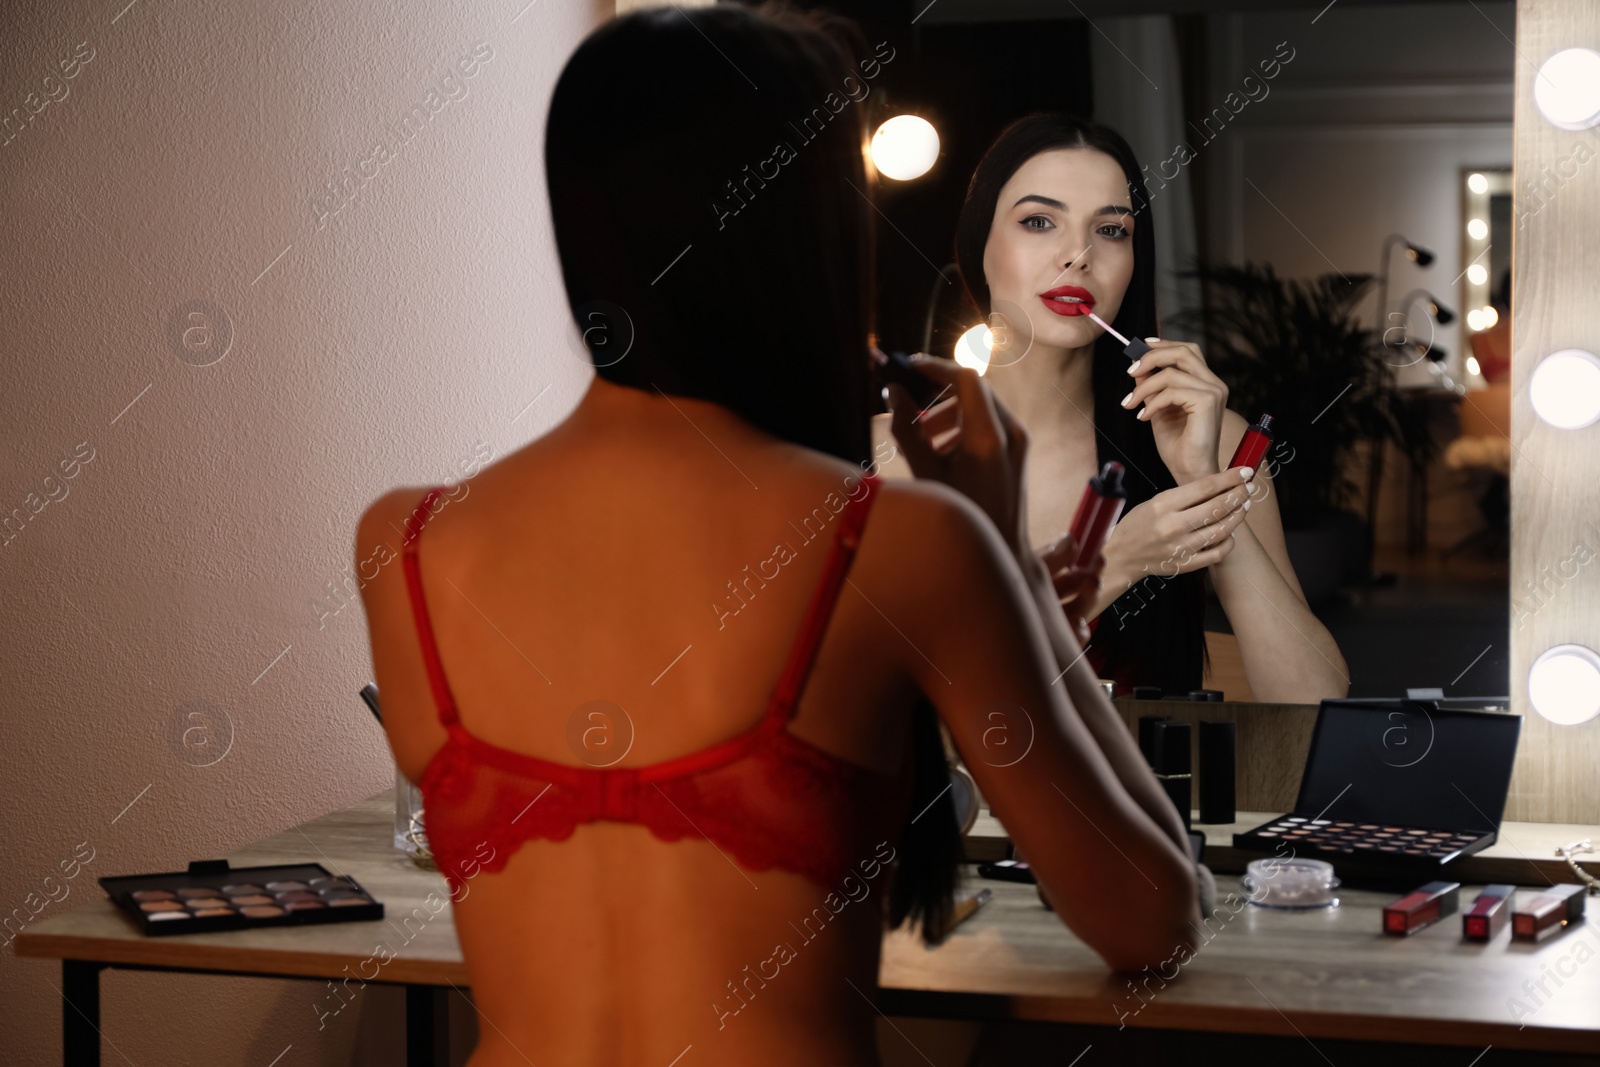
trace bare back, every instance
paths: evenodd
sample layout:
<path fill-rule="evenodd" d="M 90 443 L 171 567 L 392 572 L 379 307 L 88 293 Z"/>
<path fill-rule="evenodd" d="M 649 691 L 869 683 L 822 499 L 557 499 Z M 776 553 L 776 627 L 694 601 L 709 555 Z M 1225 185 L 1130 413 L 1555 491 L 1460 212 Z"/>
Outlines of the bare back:
<path fill-rule="evenodd" d="M 563 427 L 479 474 L 430 520 L 421 556 L 430 614 L 461 720 L 474 735 L 498 746 L 581 767 L 587 753 L 573 750 L 575 712 L 607 707 L 615 737 L 586 737 L 580 744 L 628 745 L 617 766 L 642 766 L 693 752 L 738 734 L 759 720 L 823 568 L 833 530 L 817 530 L 829 496 L 843 496 L 859 467 L 725 424 L 713 432 L 717 448 L 681 419 L 681 429 L 649 447 Z M 470 878 L 453 911 L 481 1018 L 476 1067 L 525 1062 L 671 1062 L 692 1043 L 697 1062 L 874 1063 L 872 1007 L 888 869 L 835 913 L 823 906 L 828 890 L 793 872 L 744 870 L 708 840 L 659 841 L 640 825 L 599 822 L 581 825 L 567 841 L 530 840 L 498 872 Z M 887 649 L 904 640 L 873 601 L 893 565 L 893 544 L 908 537 L 897 493 L 880 490 L 789 728 L 800 737 L 852 763 L 890 775 L 906 757 L 915 685 Z M 367 591 L 376 666 L 391 738 L 401 769 L 416 781 L 445 738 L 429 694 L 401 582 Z M 422 490 L 390 493 L 369 512 L 363 531 L 403 526 Z M 793 548 L 774 578 L 770 561 L 780 544 Z"/>

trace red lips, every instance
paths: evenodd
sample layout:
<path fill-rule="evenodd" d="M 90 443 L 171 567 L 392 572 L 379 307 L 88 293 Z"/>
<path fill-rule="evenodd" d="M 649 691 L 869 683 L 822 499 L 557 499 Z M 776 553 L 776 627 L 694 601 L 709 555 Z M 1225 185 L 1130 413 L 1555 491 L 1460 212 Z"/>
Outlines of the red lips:
<path fill-rule="evenodd" d="M 1047 308 L 1056 313 L 1065 316 L 1081 316 L 1093 308 L 1095 300 L 1092 294 L 1082 287 L 1067 285 L 1054 288 L 1042 294 L 1041 299 Z M 1054 299 L 1058 297 L 1075 297 L 1082 302 Z"/>

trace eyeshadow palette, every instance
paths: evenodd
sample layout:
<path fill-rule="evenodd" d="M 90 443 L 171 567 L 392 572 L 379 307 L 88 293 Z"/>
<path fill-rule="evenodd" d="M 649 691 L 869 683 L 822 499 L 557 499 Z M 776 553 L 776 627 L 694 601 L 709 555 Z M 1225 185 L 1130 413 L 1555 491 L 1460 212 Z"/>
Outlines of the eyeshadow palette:
<path fill-rule="evenodd" d="M 1318 853 L 1335 860 L 1341 855 L 1393 861 L 1393 866 L 1411 869 L 1442 866 L 1461 856 L 1477 851 L 1494 842 L 1494 832 L 1445 830 L 1376 823 L 1363 823 L 1291 815 L 1280 817 L 1249 831 L 1235 835 L 1236 846 L 1283 852 L 1285 845 L 1297 854 Z"/>
<path fill-rule="evenodd" d="M 1294 810 L 1234 836 L 1236 848 L 1323 858 L 1333 862 L 1345 885 L 1434 880 L 1449 863 L 1494 844 L 1505 803 L 1520 729 L 1520 717 L 1489 709 L 1501 698 L 1448 701 L 1433 692 L 1415 692 L 1400 700 L 1352 699 L 1321 702 Z"/>
<path fill-rule="evenodd" d="M 147 936 L 295 925 L 382 919 L 385 908 L 352 877 L 332 874 L 318 863 L 231 868 L 226 860 L 192 861 L 187 871 L 99 878 L 99 883 L 116 906 L 126 912 Z"/>

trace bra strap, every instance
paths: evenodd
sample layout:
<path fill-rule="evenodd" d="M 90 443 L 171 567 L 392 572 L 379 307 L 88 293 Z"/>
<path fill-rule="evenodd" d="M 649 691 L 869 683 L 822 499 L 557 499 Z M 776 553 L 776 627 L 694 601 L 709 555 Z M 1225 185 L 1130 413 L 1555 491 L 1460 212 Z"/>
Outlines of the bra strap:
<path fill-rule="evenodd" d="M 403 562 L 413 614 L 420 641 L 424 661 L 441 723 L 448 726 L 459 721 L 457 710 L 444 673 L 426 604 L 416 546 L 426 521 L 437 509 L 437 502 L 443 491 L 443 486 L 431 490 L 407 519 L 403 545 Z"/>
<path fill-rule="evenodd" d="M 797 639 L 775 691 L 769 714 L 774 717 L 793 718 L 802 688 L 819 649 L 821 641 L 855 554 L 868 513 L 876 496 L 879 479 L 878 475 L 864 474 L 860 479 L 868 488 L 861 496 L 851 498 L 839 517 L 839 525 L 822 578 L 808 606 Z"/>

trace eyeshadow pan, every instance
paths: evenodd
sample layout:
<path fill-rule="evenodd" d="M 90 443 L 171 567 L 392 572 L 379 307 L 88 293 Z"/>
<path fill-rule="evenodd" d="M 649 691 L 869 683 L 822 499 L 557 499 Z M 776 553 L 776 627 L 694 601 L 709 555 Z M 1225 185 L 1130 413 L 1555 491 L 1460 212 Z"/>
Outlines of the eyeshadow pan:
<path fill-rule="evenodd" d="M 298 900 L 287 902 L 284 906 L 287 911 L 295 911 L 326 908 L 327 905 L 318 900 L 305 901 Z"/>
<path fill-rule="evenodd" d="M 183 905 L 176 901 L 168 900 L 145 901 L 139 905 L 141 910 L 148 913 L 172 912 L 183 911 Z"/>
<path fill-rule="evenodd" d="M 194 909 L 226 907 L 228 902 L 222 898 L 212 897 L 206 897 L 202 898 L 189 898 L 184 902 L 189 908 Z"/>
<path fill-rule="evenodd" d="M 254 905 L 268 905 L 274 903 L 274 898 L 269 895 L 263 894 L 251 894 L 241 896 L 233 897 L 231 902 L 235 905 L 249 906 Z"/>
<path fill-rule="evenodd" d="M 280 916 L 285 914 L 284 909 L 270 905 L 254 905 L 241 907 L 240 913 L 251 918 L 263 918 Z"/>
<path fill-rule="evenodd" d="M 221 892 L 229 896 L 236 896 L 252 894 L 260 894 L 265 891 L 261 885 L 247 884 L 226 885 L 221 888 Z"/>
<path fill-rule="evenodd" d="M 265 889 L 276 892 L 280 892 L 298 890 L 305 890 L 307 886 L 306 882 L 294 880 L 279 880 L 265 883 Z"/>
<path fill-rule="evenodd" d="M 352 897 L 330 898 L 327 904 L 331 907 L 352 906 L 364 905 L 369 902 L 365 897 L 359 896 L 350 896 Z"/>
<path fill-rule="evenodd" d="M 188 886 L 179 888 L 175 894 L 180 898 L 186 899 L 194 897 L 211 897 L 216 895 L 216 889 L 209 887 Z"/>
<path fill-rule="evenodd" d="M 169 900 L 174 899 L 174 894 L 168 890 L 137 890 L 130 894 L 135 901 L 146 901 Z"/>
<path fill-rule="evenodd" d="M 151 921 L 160 921 L 182 919 L 186 919 L 190 918 L 189 913 L 181 909 L 174 911 L 167 911 L 150 914 L 146 917 Z"/>
<path fill-rule="evenodd" d="M 234 909 L 227 907 L 214 907 L 195 911 L 194 916 L 197 918 L 202 918 L 224 916 L 229 916 L 235 914 Z"/>
<path fill-rule="evenodd" d="M 338 888 L 333 889 L 328 889 L 323 891 L 323 899 L 330 901 L 353 898 L 360 899 L 364 899 L 363 895 L 348 889 Z"/>

